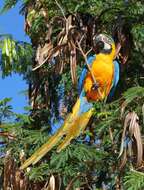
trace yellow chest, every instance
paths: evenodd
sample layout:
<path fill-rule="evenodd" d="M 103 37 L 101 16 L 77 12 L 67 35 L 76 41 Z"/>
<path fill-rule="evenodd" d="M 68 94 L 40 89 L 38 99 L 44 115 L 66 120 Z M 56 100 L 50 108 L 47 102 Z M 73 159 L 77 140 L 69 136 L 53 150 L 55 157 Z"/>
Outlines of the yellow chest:
<path fill-rule="evenodd" d="M 98 90 L 92 90 L 92 87 L 94 83 L 90 73 L 88 73 L 84 82 L 84 89 L 86 93 L 87 98 L 90 100 L 97 101 L 97 100 L 105 98 L 108 95 L 111 88 L 113 77 L 114 71 L 114 67 L 112 58 L 107 55 L 106 55 L 101 54 L 97 55 L 95 60 L 93 61 L 92 66 L 91 68 L 95 78 L 99 86 L 99 89 L 101 93 L 102 96 L 100 98 L 98 91 Z"/>

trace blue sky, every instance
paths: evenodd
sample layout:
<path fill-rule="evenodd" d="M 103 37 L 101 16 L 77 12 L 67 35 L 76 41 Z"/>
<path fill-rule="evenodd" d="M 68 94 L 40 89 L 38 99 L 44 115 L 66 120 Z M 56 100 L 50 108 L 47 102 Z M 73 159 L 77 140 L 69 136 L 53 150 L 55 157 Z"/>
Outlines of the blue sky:
<path fill-rule="evenodd" d="M 27 99 L 21 92 L 27 89 L 27 86 L 20 76 L 18 74 L 14 74 L 10 77 L 8 77 L 4 79 L 4 80 L 0 78 L 0 99 L 2 99 L 6 97 L 10 97 L 12 98 L 12 102 L 11 103 L 13 107 L 13 111 L 14 111 L 17 113 L 22 113 L 24 112 L 23 107 L 26 106 L 28 100 Z M 19 13 L 20 4 L 18 4 L 18 5 L 2 15 L 0 15 L 0 34 L 11 34 L 15 40 L 28 42 L 30 41 L 28 37 L 28 36 L 25 35 L 24 30 L 24 17 L 22 17 Z M 0 0 L 0 8 L 1 8 L 3 4 L 3 0 Z"/>

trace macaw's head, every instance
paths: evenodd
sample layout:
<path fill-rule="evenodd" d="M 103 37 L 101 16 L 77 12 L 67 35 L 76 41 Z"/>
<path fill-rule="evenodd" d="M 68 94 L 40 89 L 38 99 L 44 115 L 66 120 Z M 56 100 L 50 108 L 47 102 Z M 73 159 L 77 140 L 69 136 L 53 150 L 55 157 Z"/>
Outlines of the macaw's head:
<path fill-rule="evenodd" d="M 115 44 L 113 39 L 109 36 L 105 34 L 100 34 L 96 36 L 94 40 L 94 50 L 96 54 L 101 54 L 99 53 L 104 54 L 111 55 L 114 59 L 115 55 Z"/>

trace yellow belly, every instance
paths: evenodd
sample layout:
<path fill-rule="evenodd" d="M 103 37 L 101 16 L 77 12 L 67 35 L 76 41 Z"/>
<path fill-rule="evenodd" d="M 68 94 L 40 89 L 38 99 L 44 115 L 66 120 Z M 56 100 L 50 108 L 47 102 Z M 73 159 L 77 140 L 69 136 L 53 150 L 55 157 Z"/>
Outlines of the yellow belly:
<path fill-rule="evenodd" d="M 90 73 L 88 73 L 84 82 L 84 89 L 86 93 L 87 98 L 88 100 L 97 101 L 101 99 L 103 99 L 108 96 L 109 93 L 111 88 L 113 76 L 114 71 L 113 60 L 108 57 L 108 55 L 99 55 L 101 56 L 97 56 L 95 61 L 92 63 L 92 67 L 91 68 L 93 72 L 95 78 L 99 86 L 99 89 L 100 93 L 99 95 L 98 90 L 92 90 L 92 87 L 94 83 Z M 100 95 L 101 94 L 101 97 Z"/>

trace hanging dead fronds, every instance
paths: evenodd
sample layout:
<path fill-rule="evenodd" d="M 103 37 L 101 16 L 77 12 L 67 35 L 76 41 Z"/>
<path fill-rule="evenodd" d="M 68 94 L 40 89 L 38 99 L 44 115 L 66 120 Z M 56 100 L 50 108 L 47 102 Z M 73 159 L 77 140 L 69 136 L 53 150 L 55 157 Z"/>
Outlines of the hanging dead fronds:
<path fill-rule="evenodd" d="M 51 175 L 48 181 L 47 181 L 42 189 L 43 190 L 60 190 L 61 188 L 61 181 L 60 176 L 57 176 Z"/>
<path fill-rule="evenodd" d="M 59 175 L 56 176 L 52 175 L 51 176 L 47 182 L 46 181 L 40 182 L 35 182 L 35 183 L 29 180 L 27 176 L 20 170 L 12 156 L 11 151 L 8 151 L 6 155 L 5 156 L 4 166 L 3 175 L 3 190 L 9 190 L 7 189 L 14 190 L 27 190 L 29 189 L 36 190 L 40 189 L 45 190 L 60 190 L 61 186 L 61 179 Z M 20 154 L 20 159 L 21 165 L 25 160 L 25 155 L 23 149 Z"/>
<path fill-rule="evenodd" d="M 77 65 L 81 64 L 83 59 L 83 64 L 86 64 L 85 58 L 81 52 L 88 52 L 86 55 L 87 57 L 90 49 L 92 52 L 90 53 L 95 53 L 95 41 L 94 43 L 95 37 L 98 33 L 103 31 L 104 25 L 102 20 L 104 15 L 111 11 L 118 15 L 118 10 L 114 8 L 105 9 L 98 15 L 91 15 L 87 13 L 82 13 L 68 14 L 66 15 L 58 1 L 55 1 L 56 6 L 61 12 L 63 16 L 55 16 L 51 19 L 46 16 L 48 11 L 46 7 L 40 6 L 34 5 L 30 5 L 30 12 L 28 9 L 26 16 L 26 23 L 30 23 L 29 26 L 29 31 L 27 31 L 31 36 L 33 45 L 36 49 L 36 57 L 33 66 L 33 75 L 36 76 L 32 83 L 30 91 L 30 99 L 32 103 L 32 107 L 40 109 L 42 104 L 38 103 L 38 98 L 43 97 L 48 100 L 48 94 L 50 91 L 48 83 L 47 84 L 40 82 L 40 78 L 44 78 L 50 74 L 51 75 L 56 74 L 54 75 L 60 76 L 64 73 L 69 69 L 71 76 L 71 80 L 73 85 L 77 85 Z M 113 37 L 115 41 L 117 50 L 116 57 L 117 55 L 123 64 L 127 61 L 131 44 L 132 38 L 131 39 L 130 29 L 124 21 L 119 22 L 119 17 L 116 17 L 116 22 L 115 26 L 113 30 Z M 36 35 L 32 36 L 31 35 L 32 21 L 35 21 L 41 12 L 46 27 L 44 31 L 43 30 Z M 81 40 L 81 51 L 77 43 Z M 40 7 L 39 13 L 36 13 L 37 10 L 36 7 Z M 45 107 L 48 107 L 48 103 L 44 101 Z M 43 89 L 47 89 L 47 93 L 45 93 Z M 43 14 L 43 9 L 46 11 Z"/>
<path fill-rule="evenodd" d="M 26 176 L 24 176 L 23 172 L 19 170 L 16 166 L 16 164 L 12 156 L 10 151 L 8 151 L 5 157 L 4 168 L 4 172 L 3 176 L 4 174 L 3 189 L 6 190 L 10 189 L 13 190 L 27 190 L 28 188 L 28 180 Z"/>
<path fill-rule="evenodd" d="M 143 126 L 144 124 L 144 105 L 143 103 L 142 109 L 143 121 Z"/>
<path fill-rule="evenodd" d="M 143 158 L 143 149 L 142 140 L 139 123 L 139 119 L 138 115 L 134 112 L 130 112 L 126 115 L 125 119 L 124 124 L 123 134 L 122 132 L 121 146 L 120 150 L 119 157 L 121 157 L 121 163 L 120 168 L 123 168 L 127 160 L 128 159 L 130 158 L 134 160 L 135 156 L 137 159 L 136 163 L 138 167 L 139 166 L 140 166 L 142 162 Z"/>
<path fill-rule="evenodd" d="M 131 30 L 132 25 L 124 19 L 122 19 L 119 15 L 118 18 L 116 20 L 116 24 L 114 25 L 113 32 L 113 37 L 115 41 L 116 45 L 116 57 L 117 55 L 122 64 L 125 64 L 127 62 L 133 43 L 132 37 Z"/>
<path fill-rule="evenodd" d="M 42 190 L 56 190 L 56 186 L 55 177 L 52 175 L 49 180 L 49 182 L 47 182 Z"/>
<path fill-rule="evenodd" d="M 52 50 L 50 53 L 48 48 L 47 50 L 47 56 L 45 60 L 43 57 L 43 62 L 41 61 L 42 59 L 40 59 L 40 63 L 39 64 L 39 59 L 36 60 L 38 65 L 34 67 L 34 70 L 38 69 L 40 67 L 45 63 L 48 63 L 52 57 L 55 57 L 62 53 L 63 55 L 66 54 L 67 56 L 65 61 L 70 63 L 74 62 L 73 63 L 77 61 L 76 58 L 73 62 L 71 58 L 71 57 L 74 53 L 74 47 L 71 42 L 71 39 L 73 39 L 73 43 L 75 44 L 78 38 L 81 38 L 84 33 L 86 33 L 84 40 L 83 38 L 83 47 L 84 49 L 89 48 L 91 47 L 92 43 L 93 36 L 95 35 L 95 30 L 94 32 L 93 27 L 95 27 L 95 22 L 94 17 L 91 16 L 91 21 L 91 23 L 89 18 L 90 16 L 91 15 L 84 15 L 80 14 L 76 13 L 78 14 L 72 15 L 72 14 L 65 17 L 65 19 L 62 17 L 55 17 L 49 21 L 49 25 L 48 32 L 51 31 L 51 34 L 52 34 L 55 29 L 55 25 L 58 29 L 59 27 L 59 31 L 56 35 L 56 38 L 54 42 L 51 35 L 50 35 L 49 36 L 49 40 L 48 38 L 49 43 L 53 44 L 53 47 L 50 49 Z M 70 64 L 71 67 L 75 67 L 75 64 Z M 91 32 L 89 31 L 90 29 L 90 25 L 91 27 Z M 71 68 L 71 70 L 76 70 L 72 68 Z M 90 32 L 91 33 L 88 33 L 86 32 Z M 67 48 L 64 47 L 67 46 Z M 38 53 L 39 55 L 39 50 Z M 73 73 L 72 74 L 74 77 Z"/>
<path fill-rule="evenodd" d="M 9 139 L 10 140 L 15 140 L 16 139 L 15 135 L 8 133 L 9 132 L 0 131 L 0 135 L 1 137 L 5 137 Z"/>

